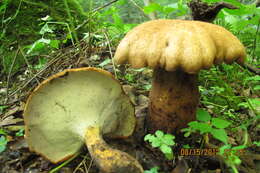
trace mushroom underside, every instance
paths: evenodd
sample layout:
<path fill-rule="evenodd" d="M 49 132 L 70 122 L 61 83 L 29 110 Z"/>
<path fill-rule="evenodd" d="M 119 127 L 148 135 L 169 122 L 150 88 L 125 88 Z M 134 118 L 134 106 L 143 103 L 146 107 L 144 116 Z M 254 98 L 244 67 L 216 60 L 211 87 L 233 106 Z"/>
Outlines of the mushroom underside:
<path fill-rule="evenodd" d="M 130 167 L 139 167 L 132 173 L 142 173 L 142 168 L 136 160 L 128 154 L 109 147 L 101 137 L 105 135 L 111 138 L 126 137 L 132 134 L 135 127 L 135 119 L 133 106 L 128 98 L 124 93 L 119 82 L 115 80 L 111 74 L 103 70 L 94 68 L 84 68 L 80 69 L 72 69 L 66 70 L 51 77 L 40 84 L 30 96 L 27 101 L 24 113 L 25 124 L 26 126 L 25 133 L 27 141 L 31 150 L 40 154 L 54 163 L 61 162 L 78 153 L 85 141 L 90 151 L 91 155 L 97 163 L 104 173 L 110 170 L 120 170 L 126 167 L 123 163 Z M 106 154 L 107 152 L 111 155 L 97 156 L 94 154 Z M 104 148 L 106 152 L 100 153 L 97 151 L 103 151 Z M 126 159 L 121 159 L 122 156 Z"/>

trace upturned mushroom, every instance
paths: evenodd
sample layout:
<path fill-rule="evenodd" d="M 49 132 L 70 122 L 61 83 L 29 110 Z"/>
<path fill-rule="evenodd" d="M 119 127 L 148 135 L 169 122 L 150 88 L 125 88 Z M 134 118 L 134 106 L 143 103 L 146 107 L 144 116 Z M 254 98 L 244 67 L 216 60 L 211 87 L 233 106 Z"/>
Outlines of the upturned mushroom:
<path fill-rule="evenodd" d="M 148 131 L 153 132 L 159 129 L 169 133 L 182 128 L 186 126 L 188 122 L 195 120 L 196 109 L 199 101 L 199 94 L 197 82 L 197 73 L 202 69 L 208 69 L 215 64 L 219 64 L 224 61 L 229 64 L 234 61 L 242 64 L 246 55 L 244 46 L 241 43 L 232 33 L 220 26 L 208 23 L 196 21 L 178 20 L 162 20 L 164 19 L 146 22 L 129 31 L 120 43 L 117 48 L 114 59 L 116 64 L 122 64 L 129 62 L 133 68 L 149 67 L 154 69 L 153 76 L 152 87 L 150 93 L 149 114 L 147 119 Z"/>
<path fill-rule="evenodd" d="M 123 173 L 128 172 L 139 173 L 143 172 L 141 165 L 131 156 L 124 152 L 112 148 L 108 146 L 102 137 L 104 135 L 111 138 L 120 138 L 127 137 L 133 133 L 136 121 L 134 113 L 134 108 L 129 99 L 124 93 L 118 81 L 108 72 L 94 68 L 80 68 L 78 69 L 69 69 L 59 73 L 49 78 L 43 82 L 32 92 L 27 101 L 24 112 L 25 128 L 25 134 L 30 150 L 37 152 L 54 163 L 63 161 L 78 153 L 85 143 L 91 155 L 94 159 L 101 170 L 107 173 Z"/>

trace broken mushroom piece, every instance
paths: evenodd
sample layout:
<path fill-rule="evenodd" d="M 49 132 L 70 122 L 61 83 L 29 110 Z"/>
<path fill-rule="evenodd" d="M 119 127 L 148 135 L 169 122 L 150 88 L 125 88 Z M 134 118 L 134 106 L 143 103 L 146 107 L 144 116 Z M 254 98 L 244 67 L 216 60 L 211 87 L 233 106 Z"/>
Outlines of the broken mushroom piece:
<path fill-rule="evenodd" d="M 136 27 L 129 32 L 127 34 L 119 44 L 114 57 L 115 63 L 120 64 L 129 62 L 133 68 L 139 68 L 147 66 L 154 69 L 152 87 L 150 94 L 149 114 L 147 119 L 148 131 L 153 132 L 159 129 L 169 133 L 182 128 L 186 126 L 188 122 L 195 120 L 196 109 L 199 101 L 199 94 L 197 82 L 197 73 L 202 69 L 208 69 L 215 64 L 223 62 L 229 63 L 236 61 L 242 64 L 246 55 L 244 46 L 241 43 L 234 35 L 222 27 L 217 25 L 198 21 L 176 20 L 153 20 L 142 24 Z"/>
<path fill-rule="evenodd" d="M 94 68 L 81 68 L 77 69 L 69 69 L 59 73 L 49 78 L 40 84 L 33 92 L 28 99 L 24 111 L 24 117 L 26 129 L 25 133 L 29 148 L 45 157 L 54 163 L 66 160 L 76 154 L 85 143 L 91 155 L 94 159 L 101 170 L 107 173 L 124 173 L 128 171 L 135 173 L 139 173 L 143 172 L 141 165 L 132 157 L 126 153 L 109 147 L 102 138 L 103 135 L 113 138 L 118 138 L 127 137 L 133 133 L 136 121 L 134 113 L 134 108 L 129 99 L 124 93 L 118 81 L 108 72 Z"/>

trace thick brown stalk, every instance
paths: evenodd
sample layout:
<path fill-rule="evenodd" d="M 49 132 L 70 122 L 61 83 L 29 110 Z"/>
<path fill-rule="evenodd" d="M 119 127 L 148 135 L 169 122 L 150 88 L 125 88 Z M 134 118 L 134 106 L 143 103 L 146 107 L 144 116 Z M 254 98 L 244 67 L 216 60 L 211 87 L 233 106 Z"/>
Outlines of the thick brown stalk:
<path fill-rule="evenodd" d="M 182 128 L 186 127 L 188 122 L 195 120 L 196 113 L 196 109 L 198 105 L 199 99 L 199 93 L 197 83 L 197 75 L 195 74 L 193 75 L 185 73 L 179 70 L 172 72 L 168 72 L 162 69 L 154 69 L 152 88 L 150 94 L 149 115 L 147 119 L 147 124 L 149 132 L 153 133 L 157 130 L 163 130 L 164 132 L 171 133 Z"/>

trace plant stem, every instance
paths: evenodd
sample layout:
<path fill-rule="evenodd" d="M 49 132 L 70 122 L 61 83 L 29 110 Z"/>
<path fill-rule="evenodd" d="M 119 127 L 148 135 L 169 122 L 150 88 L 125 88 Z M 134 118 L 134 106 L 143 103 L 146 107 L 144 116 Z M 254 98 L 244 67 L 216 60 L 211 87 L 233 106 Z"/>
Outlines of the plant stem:
<path fill-rule="evenodd" d="M 75 31 L 74 21 L 71 15 L 71 14 L 68 4 L 67 0 L 63 0 L 67 14 L 69 18 L 69 22 L 71 26 L 72 34 L 75 39 L 76 43 L 78 43 L 79 42 L 77 34 Z"/>
<path fill-rule="evenodd" d="M 73 160 L 80 154 L 78 153 L 76 154 L 72 157 L 61 164 L 56 167 L 50 171 L 48 172 L 50 173 L 54 173 L 58 171 L 60 169 L 65 166 Z"/>
<path fill-rule="evenodd" d="M 239 173 L 236 167 L 232 164 L 231 167 L 233 171 L 233 173 Z"/>

